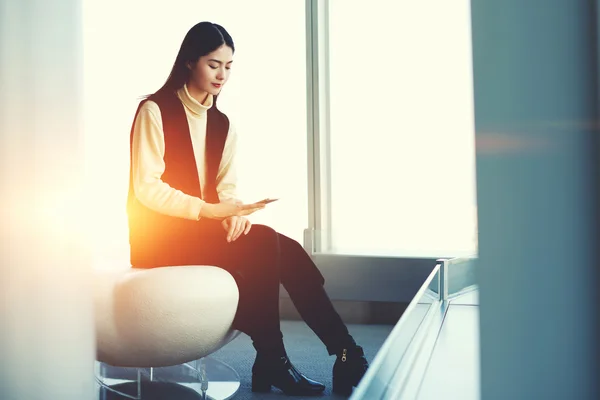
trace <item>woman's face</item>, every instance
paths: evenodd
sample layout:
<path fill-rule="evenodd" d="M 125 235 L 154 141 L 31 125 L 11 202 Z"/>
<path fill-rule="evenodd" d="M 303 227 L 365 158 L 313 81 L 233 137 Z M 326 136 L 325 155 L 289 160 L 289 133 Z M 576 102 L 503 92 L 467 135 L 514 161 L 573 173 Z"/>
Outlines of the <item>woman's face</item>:
<path fill-rule="evenodd" d="M 231 48 L 226 45 L 223 45 L 216 50 L 204 56 L 200 57 L 196 63 L 188 65 L 191 71 L 190 81 L 188 83 L 188 89 L 194 97 L 205 99 L 207 94 L 218 95 L 224 85 L 228 80 L 232 63 L 233 52 Z"/>

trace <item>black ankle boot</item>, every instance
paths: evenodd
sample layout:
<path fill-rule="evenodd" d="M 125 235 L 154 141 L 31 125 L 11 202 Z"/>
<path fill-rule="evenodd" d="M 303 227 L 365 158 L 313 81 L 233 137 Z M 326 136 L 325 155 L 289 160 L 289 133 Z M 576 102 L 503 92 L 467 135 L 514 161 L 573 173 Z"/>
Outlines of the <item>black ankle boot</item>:
<path fill-rule="evenodd" d="M 323 392 L 326 387 L 322 384 L 310 379 L 301 374 L 291 363 L 287 356 L 276 357 L 262 356 L 259 352 L 252 369 L 252 392 L 266 392 L 270 391 L 272 386 L 280 389 L 287 395 L 317 395 Z"/>
<path fill-rule="evenodd" d="M 357 386 L 364 375 L 369 365 L 364 355 L 362 347 L 358 346 L 350 346 L 341 350 L 336 359 L 333 369 L 333 392 L 345 396 L 350 396 L 354 387 Z"/>

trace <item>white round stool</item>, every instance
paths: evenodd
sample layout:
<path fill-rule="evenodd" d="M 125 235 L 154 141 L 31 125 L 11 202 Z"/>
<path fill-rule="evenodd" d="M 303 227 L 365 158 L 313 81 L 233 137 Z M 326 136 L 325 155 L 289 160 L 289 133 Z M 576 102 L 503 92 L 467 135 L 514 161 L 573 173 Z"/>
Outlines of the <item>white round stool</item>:
<path fill-rule="evenodd" d="M 232 323 L 237 309 L 239 294 L 236 282 L 226 270 L 212 266 L 173 266 L 148 269 L 123 268 L 95 270 L 94 291 L 95 317 L 97 348 L 96 377 L 105 399 L 114 398 L 115 392 L 126 398 L 137 399 L 149 398 L 145 393 L 157 399 L 156 393 L 169 387 L 195 391 L 200 398 L 229 399 L 239 391 L 239 376 L 232 368 L 217 360 L 206 357 L 235 338 L 240 332 L 232 329 Z"/>

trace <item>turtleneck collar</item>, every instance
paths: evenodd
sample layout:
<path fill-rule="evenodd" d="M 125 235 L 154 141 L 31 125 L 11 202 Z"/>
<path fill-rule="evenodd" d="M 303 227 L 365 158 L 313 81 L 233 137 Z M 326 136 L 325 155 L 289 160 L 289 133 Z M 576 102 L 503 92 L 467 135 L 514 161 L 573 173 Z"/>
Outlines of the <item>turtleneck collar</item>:
<path fill-rule="evenodd" d="M 200 116 L 206 113 L 208 109 L 212 108 L 213 102 L 213 95 L 209 94 L 208 95 L 203 105 L 190 95 L 188 90 L 187 85 L 185 85 L 177 91 L 177 95 L 184 105 L 193 115 Z"/>

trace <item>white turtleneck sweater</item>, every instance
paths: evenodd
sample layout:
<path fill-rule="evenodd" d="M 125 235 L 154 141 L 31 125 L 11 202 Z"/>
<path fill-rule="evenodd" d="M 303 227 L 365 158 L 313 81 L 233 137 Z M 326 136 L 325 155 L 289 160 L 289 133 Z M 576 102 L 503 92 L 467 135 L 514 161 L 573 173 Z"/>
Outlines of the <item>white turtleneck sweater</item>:
<path fill-rule="evenodd" d="M 204 203 L 203 199 L 189 195 L 170 186 L 161 180 L 162 175 L 165 169 L 164 157 L 165 145 L 161 114 L 158 105 L 152 101 L 146 101 L 140 109 L 134 124 L 132 151 L 132 161 L 134 193 L 139 201 L 148 208 L 167 215 L 194 220 L 199 220 L 199 213 Z M 207 110 L 213 105 L 213 98 L 210 94 L 203 105 L 189 94 L 186 85 L 176 92 L 184 107 L 190 130 L 191 140 L 195 156 L 202 193 L 204 196 L 206 183 L 205 143 L 207 119 Z M 237 201 L 236 185 L 237 181 L 235 162 L 235 157 L 237 142 L 237 134 L 230 121 L 228 132 L 217 177 L 217 192 L 221 202 Z"/>

